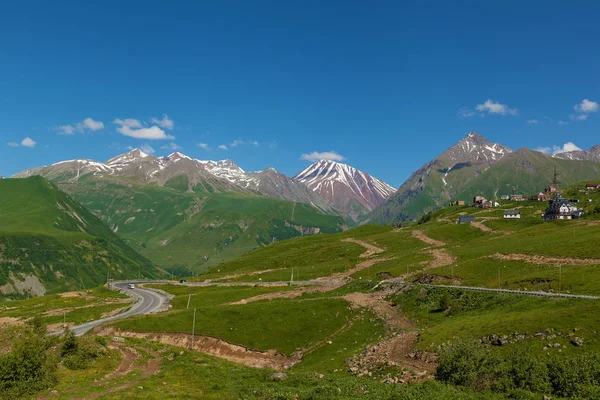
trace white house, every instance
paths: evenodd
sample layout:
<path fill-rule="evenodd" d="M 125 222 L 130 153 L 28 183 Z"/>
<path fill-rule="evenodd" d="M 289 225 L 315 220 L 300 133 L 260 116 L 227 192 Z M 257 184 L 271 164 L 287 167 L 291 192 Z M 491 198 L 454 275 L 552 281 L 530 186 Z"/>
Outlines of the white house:
<path fill-rule="evenodd" d="M 504 219 L 510 219 L 521 218 L 520 211 L 518 210 L 506 210 L 504 213 Z"/>

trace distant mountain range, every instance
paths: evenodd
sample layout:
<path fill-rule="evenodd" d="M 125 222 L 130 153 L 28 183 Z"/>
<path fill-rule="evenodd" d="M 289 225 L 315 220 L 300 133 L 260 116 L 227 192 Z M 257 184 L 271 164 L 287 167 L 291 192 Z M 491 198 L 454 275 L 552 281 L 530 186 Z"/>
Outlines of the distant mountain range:
<path fill-rule="evenodd" d="M 160 266 L 186 273 L 200 272 L 209 267 L 275 241 L 305 235 L 336 232 L 347 227 L 344 213 L 299 181 L 288 177 L 271 168 L 262 171 L 246 173 L 231 160 L 213 161 L 198 160 L 177 152 L 164 157 L 156 157 L 136 149 L 103 162 L 82 159 L 65 161 L 48 166 L 27 170 L 13 176 L 19 179 L 39 174 L 55 183 L 103 221 L 132 247 Z"/>
<path fill-rule="evenodd" d="M 398 190 L 378 179 L 345 164 L 324 160 L 317 161 L 293 177 L 288 177 L 272 168 L 256 172 L 246 172 L 231 160 L 209 161 L 195 159 L 178 152 L 162 157 L 153 156 L 136 149 L 111 159 L 103 163 L 91 160 L 71 160 L 21 172 L 14 177 L 41 175 L 64 186 L 75 183 L 89 183 L 93 181 L 116 181 L 122 184 L 155 186 L 174 189 L 183 193 L 236 194 L 240 196 L 260 195 L 308 205 L 319 213 L 343 218 L 348 226 L 370 222 L 385 223 L 411 220 L 428 211 L 438 208 L 452 199 L 466 199 L 477 194 L 483 194 L 491 198 L 498 198 L 503 194 L 510 194 L 513 190 L 528 193 L 539 191 L 551 182 L 555 166 L 564 184 L 571 184 L 582 180 L 599 178 L 600 144 L 588 150 L 567 152 L 552 156 L 525 149 L 515 151 L 499 143 L 492 143 L 476 132 L 471 132 L 437 157 L 414 172 Z"/>
<path fill-rule="evenodd" d="M 189 191 L 256 193 L 267 196 L 311 205 L 323 213 L 348 217 L 354 220 L 371 211 L 378 206 L 396 190 L 391 186 L 356 169 L 347 165 L 330 161 L 318 161 L 291 179 L 273 168 L 257 172 L 246 172 L 231 160 L 209 161 L 195 159 L 178 152 L 162 157 L 156 157 L 137 149 L 110 159 L 104 163 L 85 159 L 79 159 L 59 162 L 46 167 L 33 168 L 16 174 L 13 178 L 21 178 L 33 175 L 41 175 L 53 181 L 64 182 L 76 182 L 81 179 L 100 178 L 118 178 L 131 179 L 141 183 L 165 186 L 172 178 L 186 176 Z"/>
<path fill-rule="evenodd" d="M 600 162 L 600 145 L 597 145 L 587 150 L 581 150 L 559 153 L 554 155 L 555 158 L 559 158 L 568 160 L 591 161 L 596 162 Z"/>

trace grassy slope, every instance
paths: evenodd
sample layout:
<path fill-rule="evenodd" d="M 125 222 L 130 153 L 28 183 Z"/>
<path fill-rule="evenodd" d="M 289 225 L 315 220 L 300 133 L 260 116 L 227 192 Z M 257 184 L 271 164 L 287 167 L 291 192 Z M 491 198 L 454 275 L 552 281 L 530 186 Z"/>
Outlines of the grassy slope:
<path fill-rule="evenodd" d="M 470 286 L 498 287 L 498 272 L 501 288 L 558 291 L 559 269 L 555 264 L 535 264 L 522 261 L 506 261 L 487 257 L 498 253 L 600 259 L 600 251 L 597 245 L 600 241 L 600 212 L 592 213 L 600 208 L 600 191 L 587 194 L 577 185 L 564 190 L 565 197 L 581 199 L 580 204 L 589 212 L 582 220 L 543 222 L 539 215 L 547 206 L 547 202 L 504 202 L 500 209 L 486 210 L 469 207 L 448 207 L 432 214 L 432 222 L 400 230 L 385 227 L 365 226 L 338 234 L 291 240 L 250 253 L 235 261 L 225 263 L 210 271 L 206 276 L 212 278 L 239 272 L 245 273 L 272 268 L 286 269 L 258 275 L 237 277 L 239 281 L 288 279 L 293 265 L 295 277 L 302 279 L 342 272 L 345 268 L 360 261 L 358 255 L 364 250 L 359 245 L 341 242 L 347 236 L 367 241 L 386 250 L 378 256 L 396 258 L 389 261 L 382 262 L 353 275 L 357 278 L 376 281 L 382 276 L 396 275 L 423 270 L 432 257 L 422 250 L 429 246 L 411 236 L 413 230 L 421 230 L 431 238 L 445 242 L 441 248 L 457 259 L 453 265 L 430 269 L 411 278 L 448 284 L 457 283 Z M 417 291 L 396 300 L 424 329 L 418 346 L 426 348 L 466 335 L 481 337 L 492 334 L 508 334 L 527 331 L 531 333 L 550 328 L 563 335 L 555 340 L 568 348 L 562 352 L 576 352 L 581 350 L 569 344 L 565 336 L 578 327 L 577 335 L 585 338 L 588 351 L 600 351 L 600 341 L 595 340 L 595 331 L 600 322 L 596 317 L 599 305 L 595 300 L 575 300 L 498 295 L 483 295 L 471 292 L 461 294 L 471 306 L 452 316 L 439 311 L 439 295 L 435 291 L 425 290 L 425 301 L 416 301 L 422 295 Z M 562 265 L 561 270 L 561 292 L 600 295 L 600 264 L 585 265 Z M 455 221 L 461 213 L 474 215 L 476 220 L 493 229 L 510 233 L 484 232 L 471 225 L 457 225 Z M 504 209 L 520 208 L 522 215 L 521 220 L 503 220 Z M 529 339 L 518 345 L 529 347 L 539 354 L 547 343 Z"/>
<path fill-rule="evenodd" d="M 179 348 L 136 340 L 129 340 L 125 343 L 143 356 L 139 363 L 146 363 L 151 358 L 150 353 L 172 355 L 172 360 L 163 358 L 157 375 L 145 378 L 136 370 L 124 376 L 107 380 L 101 378 L 118 369 L 120 356 L 118 351 L 108 349 L 86 370 L 72 371 L 60 366 L 59 371 L 59 383 L 53 396 L 59 399 L 81 398 L 128 399 L 200 398 L 214 400 L 260 399 L 309 399 L 320 400 L 361 398 L 367 400 L 393 400 L 398 399 L 413 400 L 428 399 L 437 400 L 454 399 L 458 400 L 499 399 L 504 397 L 487 393 L 477 393 L 464 389 L 445 385 L 435 382 L 427 382 L 423 384 L 389 385 L 367 377 L 358 378 L 342 372 L 318 374 L 313 371 L 287 371 L 288 379 L 283 381 L 273 381 L 270 377 L 274 371 L 247 367 L 195 352 L 183 351 Z"/>
<path fill-rule="evenodd" d="M 64 321 L 68 323 L 77 324 L 100 318 L 102 314 L 129 305 L 117 301 L 128 297 L 118 292 L 110 291 L 102 287 L 95 287 L 97 288 L 87 290 L 79 296 L 69 297 L 63 297 L 58 294 L 53 294 L 21 300 L 8 300 L 0 301 L 0 317 L 9 317 L 18 318 L 23 320 L 28 319 L 37 315 L 42 315 L 42 319 L 44 323 L 49 324 L 60 323 Z"/>
<path fill-rule="evenodd" d="M 469 182 L 456 198 L 469 201 L 476 195 L 482 195 L 490 199 L 499 199 L 502 194 L 511 194 L 513 187 L 518 188 L 519 193 L 528 194 L 540 192 L 553 181 L 554 167 L 560 175 L 559 179 L 563 185 L 571 185 L 584 180 L 592 180 L 600 178 L 600 163 L 585 161 L 572 161 L 553 158 L 541 153 L 525 149 L 522 149 L 500 161 L 475 179 Z"/>
<path fill-rule="evenodd" d="M 57 291 L 69 289 L 94 286 L 106 280 L 108 267 L 113 278 L 132 276 L 140 274 L 150 277 L 156 275 L 156 270 L 150 262 L 129 247 L 96 217 L 55 186 L 39 176 L 26 179 L 6 179 L 0 181 L 0 191 L 3 195 L 0 199 L 0 278 L 0 285 L 8 283 L 11 272 L 16 276 L 33 274 L 40 279 L 49 291 Z"/>
<path fill-rule="evenodd" d="M 187 184 L 174 178 L 164 187 L 141 185 L 125 181 L 113 182 L 102 180 L 83 180 L 77 184 L 67 183 L 60 185 L 87 208 L 117 230 L 117 234 L 151 260 L 161 266 L 181 273 L 200 272 L 211 266 L 223 261 L 235 258 L 262 245 L 302 235 L 298 230 L 285 223 L 302 227 L 318 227 L 320 231 L 329 233 L 339 231 L 344 222 L 340 217 L 324 215 L 308 205 L 293 203 L 279 199 L 260 196 L 230 193 L 184 192 Z"/>

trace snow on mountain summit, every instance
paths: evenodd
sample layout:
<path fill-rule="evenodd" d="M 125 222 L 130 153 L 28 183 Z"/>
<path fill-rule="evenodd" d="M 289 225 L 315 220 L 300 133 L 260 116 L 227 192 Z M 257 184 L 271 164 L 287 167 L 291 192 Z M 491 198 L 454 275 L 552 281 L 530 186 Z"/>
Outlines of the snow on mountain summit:
<path fill-rule="evenodd" d="M 329 200 L 332 204 L 356 218 L 360 214 L 370 211 L 381 204 L 396 191 L 393 187 L 382 181 L 349 165 L 327 160 L 320 160 L 311 165 L 298 174 L 293 178 L 308 186 L 310 189 Z"/>

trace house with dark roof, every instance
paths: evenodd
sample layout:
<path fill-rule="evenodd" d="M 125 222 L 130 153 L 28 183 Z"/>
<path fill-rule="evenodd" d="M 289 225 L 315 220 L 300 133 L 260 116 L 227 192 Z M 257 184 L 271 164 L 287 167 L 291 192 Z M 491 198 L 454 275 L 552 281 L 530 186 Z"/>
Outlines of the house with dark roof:
<path fill-rule="evenodd" d="M 504 219 L 513 219 L 517 218 L 520 219 L 521 217 L 520 211 L 518 210 L 505 210 L 504 213 Z"/>
<path fill-rule="evenodd" d="M 475 222 L 474 217 L 470 215 L 464 215 L 459 217 L 458 222 L 460 224 L 469 224 Z"/>
<path fill-rule="evenodd" d="M 569 220 L 573 219 L 580 218 L 583 213 L 583 209 L 577 207 L 557 193 L 549 202 L 548 208 L 542 217 L 542 219 L 547 220 Z"/>

